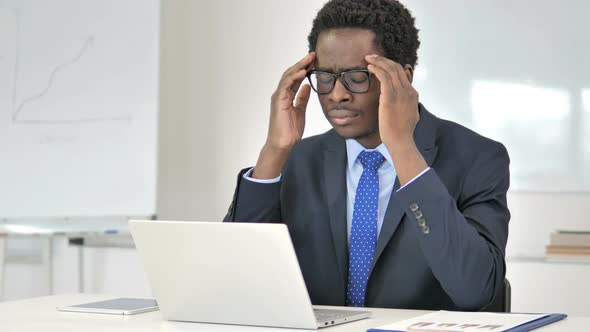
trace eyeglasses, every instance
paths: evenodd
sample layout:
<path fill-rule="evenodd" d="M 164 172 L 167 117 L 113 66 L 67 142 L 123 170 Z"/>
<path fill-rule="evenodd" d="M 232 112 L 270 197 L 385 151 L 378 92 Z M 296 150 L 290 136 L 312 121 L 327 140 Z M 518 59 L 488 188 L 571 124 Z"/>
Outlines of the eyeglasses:
<path fill-rule="evenodd" d="M 314 91 L 319 94 L 329 94 L 333 89 L 338 78 L 345 88 L 354 93 L 365 93 L 369 90 L 372 73 L 367 70 L 358 69 L 360 70 L 351 70 L 338 73 L 334 73 L 318 70 L 313 70 L 306 75 Z"/>

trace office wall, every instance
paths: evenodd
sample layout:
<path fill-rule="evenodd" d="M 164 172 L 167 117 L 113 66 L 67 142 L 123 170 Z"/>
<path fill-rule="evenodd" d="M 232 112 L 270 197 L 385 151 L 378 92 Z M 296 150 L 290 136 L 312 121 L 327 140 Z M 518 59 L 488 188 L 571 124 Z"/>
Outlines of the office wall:
<path fill-rule="evenodd" d="M 238 170 L 254 164 L 267 131 L 270 97 L 283 71 L 307 52 L 306 37 L 313 17 L 324 1 L 311 0 L 292 2 L 268 0 L 254 0 L 243 2 L 220 0 L 216 1 L 163 1 L 161 115 L 160 124 L 158 212 L 161 219 L 200 220 L 220 220 L 225 213 L 232 195 Z M 590 200 L 590 193 L 575 193 L 511 191 L 509 195 L 509 204 L 513 215 L 507 252 L 510 257 L 542 257 L 550 231 L 556 228 L 587 228 L 586 206 Z M 590 315 L 590 306 L 579 294 L 582 286 L 590 273 L 590 265 L 540 263 L 534 260 L 508 258 L 508 275 L 513 285 L 513 309 L 518 310 L 561 311 Z M 306 136 L 319 133 L 329 128 L 321 113 L 318 103 L 312 97 L 307 114 Z M 423 83 L 427 80 L 419 76 L 418 81 Z"/>
<path fill-rule="evenodd" d="M 571 315 L 590 316 L 590 285 L 586 280 L 590 280 L 590 263 L 581 263 L 565 262 L 553 263 L 541 261 L 544 254 L 544 246 L 549 242 L 549 233 L 556 229 L 588 229 L 587 207 L 590 200 L 590 193 L 554 193 L 510 192 L 508 196 L 509 204 L 512 215 L 507 251 L 507 277 L 512 285 L 512 310 L 518 312 L 565 312 Z"/>
<path fill-rule="evenodd" d="M 239 169 L 254 164 L 267 130 L 270 97 L 283 70 L 306 54 L 306 39 L 301 34 L 301 27 L 309 24 L 310 18 L 320 5 L 317 1 L 258 1 L 241 2 L 229 1 L 165 1 L 163 6 L 162 35 L 162 70 L 158 197 L 157 210 L 160 218 L 177 219 L 221 220 L 230 202 L 236 174 Z M 311 101 L 306 134 L 318 133 L 327 128 L 316 101 Z"/>

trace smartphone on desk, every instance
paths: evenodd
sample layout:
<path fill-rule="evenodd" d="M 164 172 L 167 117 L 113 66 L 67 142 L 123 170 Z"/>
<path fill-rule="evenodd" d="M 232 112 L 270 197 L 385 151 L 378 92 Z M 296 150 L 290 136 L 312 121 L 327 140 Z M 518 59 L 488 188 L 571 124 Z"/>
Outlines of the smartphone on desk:
<path fill-rule="evenodd" d="M 69 312 L 92 313 L 107 314 L 130 315 L 157 310 L 158 310 L 157 302 L 153 299 L 133 298 L 117 298 L 108 300 L 61 307 L 57 307 L 57 310 Z"/>

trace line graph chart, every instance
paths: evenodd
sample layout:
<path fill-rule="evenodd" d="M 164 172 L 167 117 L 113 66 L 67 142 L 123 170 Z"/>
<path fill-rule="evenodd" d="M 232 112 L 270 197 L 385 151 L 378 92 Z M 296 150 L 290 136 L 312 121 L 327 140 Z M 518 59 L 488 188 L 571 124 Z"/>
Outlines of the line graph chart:
<path fill-rule="evenodd" d="M 13 44 L 13 54 L 0 54 L 0 62 L 4 63 L 4 67 L 8 64 L 12 73 L 10 104 L 10 119 L 12 124 L 46 125 L 93 124 L 116 122 L 126 123 L 132 121 L 133 117 L 131 113 L 121 114 L 94 114 L 69 112 L 69 114 L 60 116 L 56 113 L 64 113 L 59 104 L 48 107 L 42 103 L 60 83 L 60 79 L 70 71 L 75 70 L 82 60 L 90 53 L 97 42 L 95 35 L 91 34 L 78 41 L 78 49 L 70 55 L 64 54 L 61 61 L 48 65 L 49 70 L 46 75 L 40 74 L 34 78 L 38 81 L 43 81 L 43 85 L 32 91 L 23 88 L 19 82 L 30 80 L 31 74 L 24 71 L 23 56 L 27 53 L 23 48 L 23 34 L 22 11 L 16 8 L 0 8 L 0 24 L 7 27 L 9 31 L 13 31 L 13 35 L 3 38 L 7 44 Z M 44 54 L 40 52 L 34 56 L 42 58 Z M 29 59 L 36 59 L 29 55 Z M 5 45 L 4 49 L 10 48 Z"/>
<path fill-rule="evenodd" d="M 0 161 L 0 210 L 4 217 L 74 215 L 141 215 L 153 213 L 155 209 L 157 151 L 160 11 L 159 0 L 0 0 Z"/>

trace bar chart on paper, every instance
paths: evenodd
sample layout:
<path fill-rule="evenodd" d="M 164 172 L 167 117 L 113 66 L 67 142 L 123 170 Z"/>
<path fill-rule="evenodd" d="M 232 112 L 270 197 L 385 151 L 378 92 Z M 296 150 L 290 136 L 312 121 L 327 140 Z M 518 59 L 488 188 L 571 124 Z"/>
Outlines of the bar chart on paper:
<path fill-rule="evenodd" d="M 0 217 L 79 215 L 119 215 L 134 214 L 147 215 L 155 212 L 159 41 L 159 0 L 130 0 L 122 2 L 114 0 L 53 0 L 0 0 L 0 160 Z"/>

